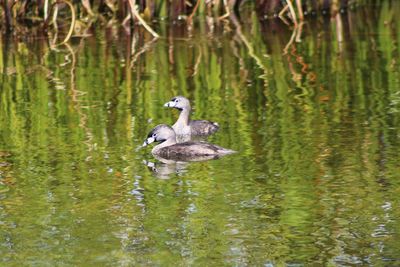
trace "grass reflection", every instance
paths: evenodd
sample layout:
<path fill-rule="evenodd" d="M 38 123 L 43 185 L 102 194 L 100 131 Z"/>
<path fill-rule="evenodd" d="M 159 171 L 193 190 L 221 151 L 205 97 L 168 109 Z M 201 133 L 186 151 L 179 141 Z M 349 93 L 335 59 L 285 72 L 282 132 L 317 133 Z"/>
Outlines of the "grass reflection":
<path fill-rule="evenodd" d="M 378 265 L 398 260 L 399 197 L 398 166 L 399 143 L 398 80 L 399 75 L 397 42 L 400 23 L 390 19 L 399 5 L 392 2 L 375 11 L 365 10 L 313 25 L 305 24 L 299 38 L 288 45 L 293 32 L 276 21 L 260 22 L 253 17 L 243 23 L 240 37 L 236 30 L 209 35 L 206 28 L 193 29 L 192 36 L 183 27 L 161 24 L 159 31 L 165 37 L 154 42 L 147 34 L 127 36 L 116 31 L 94 29 L 93 36 L 77 40 L 53 50 L 45 39 L 20 42 L 2 37 L 0 55 L 1 80 L 0 103 L 1 132 L 0 137 L 0 248 L 3 264 L 108 264 L 211 265 L 314 264 L 369 264 Z M 178 114 L 164 109 L 161 104 L 179 93 L 193 100 L 194 117 L 218 121 L 222 128 L 210 141 L 241 152 L 226 159 L 178 166 L 179 171 L 172 170 L 167 179 L 158 179 L 142 162 L 154 160 L 148 150 L 138 149 L 149 130 L 159 123 L 173 124 Z M 337 19 L 341 20 L 341 35 L 337 34 Z M 251 39 L 253 31 L 263 33 Z"/>

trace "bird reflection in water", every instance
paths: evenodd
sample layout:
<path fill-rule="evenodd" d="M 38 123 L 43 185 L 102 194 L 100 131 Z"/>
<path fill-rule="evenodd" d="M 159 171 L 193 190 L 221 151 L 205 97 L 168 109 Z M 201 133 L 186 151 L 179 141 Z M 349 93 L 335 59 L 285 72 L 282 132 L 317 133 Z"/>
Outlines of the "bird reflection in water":
<path fill-rule="evenodd" d="M 158 161 L 153 161 L 143 160 L 143 164 L 147 166 L 150 171 L 152 171 L 155 176 L 160 179 L 167 179 L 171 178 L 171 175 L 181 175 L 187 172 L 187 168 L 191 163 L 212 160 L 220 158 L 220 156 L 213 155 L 211 156 L 205 156 L 191 157 L 190 160 L 180 160 L 166 159 L 159 156 L 154 155 L 154 158 Z"/>

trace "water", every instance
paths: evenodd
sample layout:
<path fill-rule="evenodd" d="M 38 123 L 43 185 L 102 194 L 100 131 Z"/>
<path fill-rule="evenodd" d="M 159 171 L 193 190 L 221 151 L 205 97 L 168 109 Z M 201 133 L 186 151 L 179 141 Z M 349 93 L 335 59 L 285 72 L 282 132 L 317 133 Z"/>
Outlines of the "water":
<path fill-rule="evenodd" d="M 113 29 L 105 30 L 98 27 L 85 39 L 74 38 L 70 43 L 52 50 L 44 38 L 28 38 L 23 41 L 2 37 L 0 64 L 1 73 L 0 114 L 0 265 L 28 265 L 47 266 L 82 265 L 242 266 L 342 266 L 357 265 L 394 266 L 400 264 L 399 156 L 400 148 L 400 71 L 399 62 L 400 20 L 393 19 L 400 5 L 385 3 L 379 8 L 355 11 L 339 19 L 311 21 L 303 26 L 299 42 L 287 43 L 298 32 L 277 21 L 259 23 L 253 15 L 244 21 L 241 31 L 217 28 L 212 32 L 201 23 L 191 34 L 183 25 L 160 25 L 158 30 L 164 38 L 152 42 L 148 34 L 129 37 Z M 237 154 L 207 162 L 163 164 L 152 157 L 149 148 L 140 148 L 149 130 L 159 123 L 173 124 L 178 112 L 162 107 L 167 100 L 179 94 L 189 97 L 194 105 L 193 118 L 217 120 L 222 128 L 208 141 L 236 150 Z"/>

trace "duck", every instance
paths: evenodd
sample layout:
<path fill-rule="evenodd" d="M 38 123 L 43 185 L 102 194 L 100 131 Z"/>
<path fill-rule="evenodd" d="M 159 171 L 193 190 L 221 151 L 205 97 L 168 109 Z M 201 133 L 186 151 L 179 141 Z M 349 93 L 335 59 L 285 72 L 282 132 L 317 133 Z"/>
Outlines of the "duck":
<path fill-rule="evenodd" d="M 213 122 L 206 120 L 190 120 L 190 116 L 191 108 L 190 101 L 185 97 L 179 96 L 174 97 L 168 102 L 163 105 L 166 107 L 175 108 L 179 110 L 180 114 L 178 119 L 172 127 L 178 136 L 182 135 L 203 136 L 207 136 L 212 134 L 216 132 L 219 128 L 219 123 Z"/>
<path fill-rule="evenodd" d="M 237 152 L 235 150 L 228 149 L 203 141 L 190 141 L 181 143 L 177 143 L 176 134 L 173 128 L 165 124 L 160 124 L 151 130 L 143 144 L 144 147 L 154 142 L 160 143 L 154 147 L 151 152 L 156 158 L 159 157 L 166 159 L 185 161 L 200 161 L 219 158 L 219 157 Z"/>

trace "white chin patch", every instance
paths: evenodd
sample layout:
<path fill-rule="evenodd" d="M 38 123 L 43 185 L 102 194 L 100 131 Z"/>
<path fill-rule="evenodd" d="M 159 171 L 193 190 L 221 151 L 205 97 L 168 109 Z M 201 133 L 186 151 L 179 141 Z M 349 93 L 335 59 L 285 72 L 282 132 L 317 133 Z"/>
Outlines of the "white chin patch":
<path fill-rule="evenodd" d="M 166 103 L 165 102 L 164 107 L 175 107 L 176 103 L 173 101 L 171 101 Z"/>
<path fill-rule="evenodd" d="M 146 139 L 142 146 L 144 147 L 148 145 L 149 144 L 153 143 L 155 140 L 153 137 L 150 137 Z"/>

